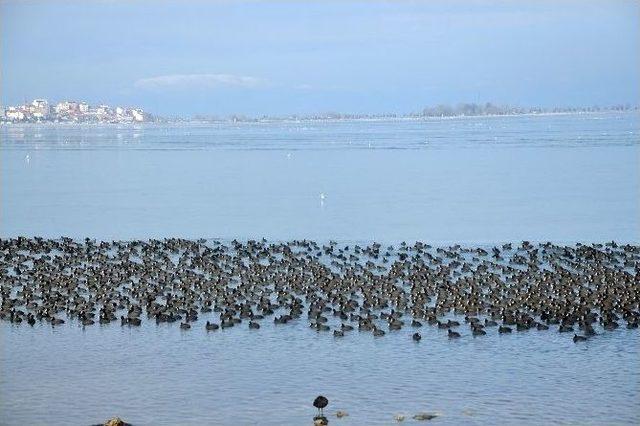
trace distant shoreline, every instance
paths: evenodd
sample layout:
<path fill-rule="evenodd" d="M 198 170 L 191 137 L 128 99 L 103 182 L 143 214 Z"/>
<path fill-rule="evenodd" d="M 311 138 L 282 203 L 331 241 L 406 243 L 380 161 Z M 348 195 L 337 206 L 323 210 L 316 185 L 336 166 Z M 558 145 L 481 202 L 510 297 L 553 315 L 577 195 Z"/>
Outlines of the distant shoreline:
<path fill-rule="evenodd" d="M 316 117 L 308 116 L 295 118 L 291 117 L 250 118 L 240 119 L 213 119 L 209 120 L 189 118 L 179 119 L 159 119 L 152 121 L 133 123 L 85 122 L 62 122 L 48 121 L 26 122 L 0 122 L 0 127 L 28 127 L 41 126 L 64 127 L 144 127 L 167 124 L 257 124 L 280 123 L 304 123 L 343 122 L 371 122 L 394 121 L 433 121 L 467 119 L 484 118 L 542 117 L 549 116 L 619 114 L 640 113 L 639 108 L 620 110 L 609 109 L 597 111 L 589 111 L 527 112 L 519 113 L 497 114 L 460 115 L 440 116 L 406 115 L 355 116 L 333 117 Z"/>

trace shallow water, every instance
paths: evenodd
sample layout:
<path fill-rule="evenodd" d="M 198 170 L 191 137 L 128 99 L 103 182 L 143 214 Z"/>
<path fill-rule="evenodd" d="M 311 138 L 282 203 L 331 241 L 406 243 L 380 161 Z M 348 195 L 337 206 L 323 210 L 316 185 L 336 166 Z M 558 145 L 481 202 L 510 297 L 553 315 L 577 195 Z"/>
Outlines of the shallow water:
<path fill-rule="evenodd" d="M 492 243 L 523 240 L 564 242 L 617 240 L 637 243 L 640 239 L 639 114 L 602 114 L 408 121 L 280 123 L 122 127 L 10 126 L 0 128 L 1 181 L 0 234 L 132 239 L 169 236 L 192 237 L 248 238 L 380 241 L 422 240 L 432 243 Z M 378 338 L 355 332 L 342 339 L 310 330 L 304 320 L 281 327 L 269 323 L 255 333 L 244 326 L 208 334 L 198 327 L 185 332 L 174 326 L 143 322 L 143 327 L 97 326 L 17 326 L 1 321 L 0 424 L 90 424 L 117 415 L 135 424 L 311 424 L 313 398 L 321 393 L 328 397 L 331 425 L 392 424 L 395 413 L 406 413 L 406 425 L 419 410 L 441 413 L 434 424 L 640 424 L 640 332 L 621 328 L 576 345 L 562 333 L 533 331 L 450 341 L 444 331 L 423 326 L 421 343 L 411 342 L 409 328 Z M 332 416 L 338 408 L 351 414 L 341 420 Z"/>
<path fill-rule="evenodd" d="M 71 323 L 59 328 L 0 325 L 4 334 L 1 424 L 96 424 L 115 414 L 135 424 L 246 424 L 291 425 L 310 424 L 314 411 L 311 403 L 319 392 L 328 397 L 331 425 L 391 424 L 396 413 L 411 415 L 423 411 L 442 413 L 436 424 L 637 424 L 640 419 L 637 402 L 640 395 L 639 330 L 619 329 L 578 345 L 563 333 L 534 331 L 449 340 L 445 331 L 423 326 L 421 343 L 412 342 L 410 327 L 376 339 L 368 333 L 353 332 L 342 339 L 334 339 L 330 333 L 315 333 L 301 319 L 294 325 L 277 326 L 267 322 L 259 331 L 248 330 L 245 325 L 207 334 L 203 324 L 185 332 L 175 325 L 144 323 L 139 329 L 117 325 L 81 327 Z M 349 412 L 348 418 L 336 419 L 332 414 L 339 409 Z"/>

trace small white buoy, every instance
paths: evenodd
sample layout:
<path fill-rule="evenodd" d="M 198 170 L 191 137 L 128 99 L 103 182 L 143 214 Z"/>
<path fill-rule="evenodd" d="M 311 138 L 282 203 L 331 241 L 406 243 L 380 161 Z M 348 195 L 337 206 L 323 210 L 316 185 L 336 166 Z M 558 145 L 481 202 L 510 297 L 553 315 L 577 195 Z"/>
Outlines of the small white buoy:
<path fill-rule="evenodd" d="M 28 165 L 30 162 L 30 156 L 31 155 L 27 154 L 24 159 L 24 160 Z"/>
<path fill-rule="evenodd" d="M 320 200 L 324 201 L 326 197 L 327 196 L 323 193 L 320 193 L 319 196 Z"/>

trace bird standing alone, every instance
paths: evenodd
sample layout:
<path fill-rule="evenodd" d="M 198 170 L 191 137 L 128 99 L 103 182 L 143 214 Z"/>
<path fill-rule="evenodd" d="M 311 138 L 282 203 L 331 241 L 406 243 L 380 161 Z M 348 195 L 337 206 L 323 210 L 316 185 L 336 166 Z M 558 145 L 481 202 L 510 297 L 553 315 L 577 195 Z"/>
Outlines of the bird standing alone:
<path fill-rule="evenodd" d="M 316 397 L 313 403 L 314 407 L 316 407 L 319 411 L 319 415 L 322 416 L 323 414 L 323 408 L 325 408 L 328 404 L 328 399 L 321 395 L 317 397 Z"/>

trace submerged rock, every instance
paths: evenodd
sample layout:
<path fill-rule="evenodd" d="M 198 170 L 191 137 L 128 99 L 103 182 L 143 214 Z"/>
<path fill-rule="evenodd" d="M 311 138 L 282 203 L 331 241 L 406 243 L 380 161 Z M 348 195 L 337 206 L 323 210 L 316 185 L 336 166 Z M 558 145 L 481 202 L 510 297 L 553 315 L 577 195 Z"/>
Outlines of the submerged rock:
<path fill-rule="evenodd" d="M 336 417 L 340 418 L 345 417 L 349 415 L 347 412 L 343 411 L 340 411 L 340 410 L 336 412 Z"/>
<path fill-rule="evenodd" d="M 423 413 L 419 413 L 413 416 L 414 421 L 415 420 L 422 421 L 426 421 L 431 420 L 437 417 L 438 417 L 438 415 L 434 413 L 430 413 L 424 412 Z"/>
<path fill-rule="evenodd" d="M 462 414 L 466 416 L 474 416 L 476 414 L 474 410 L 466 408 L 462 410 Z"/>
<path fill-rule="evenodd" d="M 328 425 L 329 421 L 328 420 L 325 416 L 318 416 L 314 417 L 314 426 L 324 426 Z"/>
<path fill-rule="evenodd" d="M 397 414 L 394 416 L 394 420 L 398 422 L 401 422 L 405 420 L 405 415 L 401 414 Z"/>
<path fill-rule="evenodd" d="M 114 417 L 114 418 L 107 420 L 104 424 L 104 426 L 131 426 L 130 424 L 124 421 L 118 417 Z"/>

